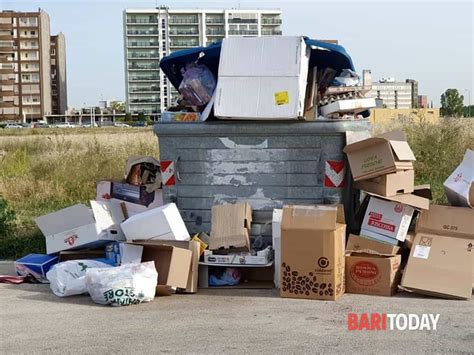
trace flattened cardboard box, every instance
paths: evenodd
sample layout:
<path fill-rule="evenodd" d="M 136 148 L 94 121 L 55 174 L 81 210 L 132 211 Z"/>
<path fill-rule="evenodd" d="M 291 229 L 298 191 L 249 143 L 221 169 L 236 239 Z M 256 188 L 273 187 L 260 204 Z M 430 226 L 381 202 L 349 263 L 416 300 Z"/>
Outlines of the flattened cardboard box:
<path fill-rule="evenodd" d="M 157 295 L 167 295 L 171 294 L 171 288 L 181 288 L 186 289 L 189 275 L 192 257 L 192 251 L 185 249 L 168 245 L 159 244 L 153 241 L 137 241 L 132 243 L 133 244 L 143 246 L 142 262 L 153 261 L 155 262 L 155 267 L 158 273 L 158 282 L 156 292 Z"/>
<path fill-rule="evenodd" d="M 352 174 L 354 181 L 374 178 L 383 175 L 400 171 L 413 169 L 413 163 L 416 159 L 411 149 L 406 141 L 406 137 L 403 132 L 398 131 L 394 132 L 389 132 L 382 135 L 370 138 L 354 143 L 347 145 L 343 150 L 347 155 Z"/>
<path fill-rule="evenodd" d="M 401 255 L 393 255 L 392 256 L 353 252 L 345 256 L 346 263 L 345 267 L 346 277 L 346 292 L 351 293 L 372 295 L 385 296 L 391 296 L 396 293 L 401 277 Z"/>
<path fill-rule="evenodd" d="M 462 162 L 453 172 L 444 183 L 444 188 L 450 204 L 454 206 L 460 206 L 474 208 L 474 151 L 469 149 L 466 152 Z"/>
<path fill-rule="evenodd" d="M 411 291 L 443 298 L 470 299 L 472 292 L 472 268 L 469 266 L 472 261 L 472 240 L 424 233 L 417 233 L 410 254 L 402 279 L 401 286 Z"/>
<path fill-rule="evenodd" d="M 394 255 L 398 254 L 400 250 L 399 246 L 389 244 L 374 240 L 361 236 L 350 234 L 348 240 L 346 247 L 346 251 L 366 252 L 370 252 L 383 255 Z"/>
<path fill-rule="evenodd" d="M 211 227 L 211 233 L 209 243 L 209 250 L 230 249 L 250 251 L 250 231 L 252 219 L 252 210 L 250 204 L 246 202 L 233 204 L 219 205 L 212 206 Z"/>
<path fill-rule="evenodd" d="M 404 171 L 400 171 L 395 173 L 380 176 L 372 179 L 355 181 L 354 188 L 355 188 L 368 192 L 377 194 L 383 196 L 393 196 L 400 193 L 408 194 L 414 192 L 414 170 L 408 170 Z"/>
<path fill-rule="evenodd" d="M 322 206 L 284 206 L 283 211 L 281 234 L 281 258 L 280 297 L 328 300 L 335 300 L 341 297 L 345 291 L 344 274 L 345 261 L 344 259 L 346 226 L 342 218 L 343 214 L 338 213 L 338 209 L 342 207 L 320 205 Z"/>
<path fill-rule="evenodd" d="M 422 211 L 418 219 L 416 227 L 416 231 L 425 233 L 469 239 L 474 244 L 474 210 L 467 207 L 459 207 L 436 205 L 431 205 L 429 211 Z M 474 287 L 474 252 L 471 253 L 472 275 L 472 284 Z"/>

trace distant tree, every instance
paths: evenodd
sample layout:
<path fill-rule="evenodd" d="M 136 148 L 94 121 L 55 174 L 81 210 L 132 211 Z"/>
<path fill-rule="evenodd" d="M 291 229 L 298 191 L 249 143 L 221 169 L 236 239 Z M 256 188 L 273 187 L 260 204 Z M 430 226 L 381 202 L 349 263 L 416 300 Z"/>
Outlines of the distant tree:
<path fill-rule="evenodd" d="M 123 113 L 125 110 L 125 104 L 122 102 L 117 101 L 113 101 L 112 103 L 111 101 L 111 108 L 113 111 L 114 109 L 116 113 Z"/>
<path fill-rule="evenodd" d="M 447 89 L 441 96 L 441 115 L 448 117 L 459 117 L 463 115 L 463 107 L 464 107 L 463 103 L 464 99 L 463 95 L 460 95 L 457 89 Z"/>

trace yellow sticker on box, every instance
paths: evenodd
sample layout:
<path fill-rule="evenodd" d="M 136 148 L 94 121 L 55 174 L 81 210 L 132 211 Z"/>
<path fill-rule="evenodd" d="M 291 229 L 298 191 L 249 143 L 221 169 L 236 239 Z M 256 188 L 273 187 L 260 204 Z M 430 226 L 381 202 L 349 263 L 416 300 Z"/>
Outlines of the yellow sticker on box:
<path fill-rule="evenodd" d="M 275 96 L 275 101 L 276 105 L 282 105 L 289 104 L 289 95 L 287 91 L 279 91 L 281 92 L 277 92 L 273 95 Z"/>

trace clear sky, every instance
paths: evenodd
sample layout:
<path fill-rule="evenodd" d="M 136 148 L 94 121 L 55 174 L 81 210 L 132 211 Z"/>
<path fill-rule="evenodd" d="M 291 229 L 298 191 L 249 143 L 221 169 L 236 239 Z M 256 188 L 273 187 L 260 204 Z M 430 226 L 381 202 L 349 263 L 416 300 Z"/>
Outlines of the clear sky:
<path fill-rule="evenodd" d="M 35 11 L 40 7 L 50 14 L 52 34 L 60 31 L 65 34 L 67 46 L 68 106 L 97 105 L 100 98 L 123 100 L 125 96 L 123 46 L 122 12 L 125 8 L 151 8 L 161 5 L 179 8 L 280 8 L 283 12 L 283 35 L 304 35 L 319 39 L 338 39 L 352 57 L 357 70 L 372 69 L 373 79 L 390 76 L 400 80 L 411 78 L 419 80 L 419 93 L 427 95 L 438 107 L 440 95 L 448 88 L 457 88 L 465 97 L 465 104 L 468 105 L 468 89 L 471 93 L 471 103 L 474 103 L 473 18 L 473 1 L 383 1 L 278 1 L 181 1 L 153 0 L 143 1 L 103 0 L 99 1 L 87 0 L 0 0 L 0 8 L 4 10 Z"/>

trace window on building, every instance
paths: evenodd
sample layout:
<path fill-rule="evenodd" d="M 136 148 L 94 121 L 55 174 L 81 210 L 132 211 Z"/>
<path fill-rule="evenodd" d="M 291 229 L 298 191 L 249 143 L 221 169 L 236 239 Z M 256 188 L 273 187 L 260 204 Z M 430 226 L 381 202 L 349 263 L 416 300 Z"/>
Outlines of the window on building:
<path fill-rule="evenodd" d="M 51 55 L 55 55 L 56 53 L 55 48 L 52 48 L 51 51 Z"/>
<path fill-rule="evenodd" d="M 28 58 L 28 53 L 25 53 L 25 58 Z"/>
<path fill-rule="evenodd" d="M 30 31 L 30 33 L 31 35 L 36 35 L 36 31 L 33 30 L 32 31 Z M 25 32 L 26 32 L 26 31 Z M 26 34 L 26 33 L 25 33 Z"/>

